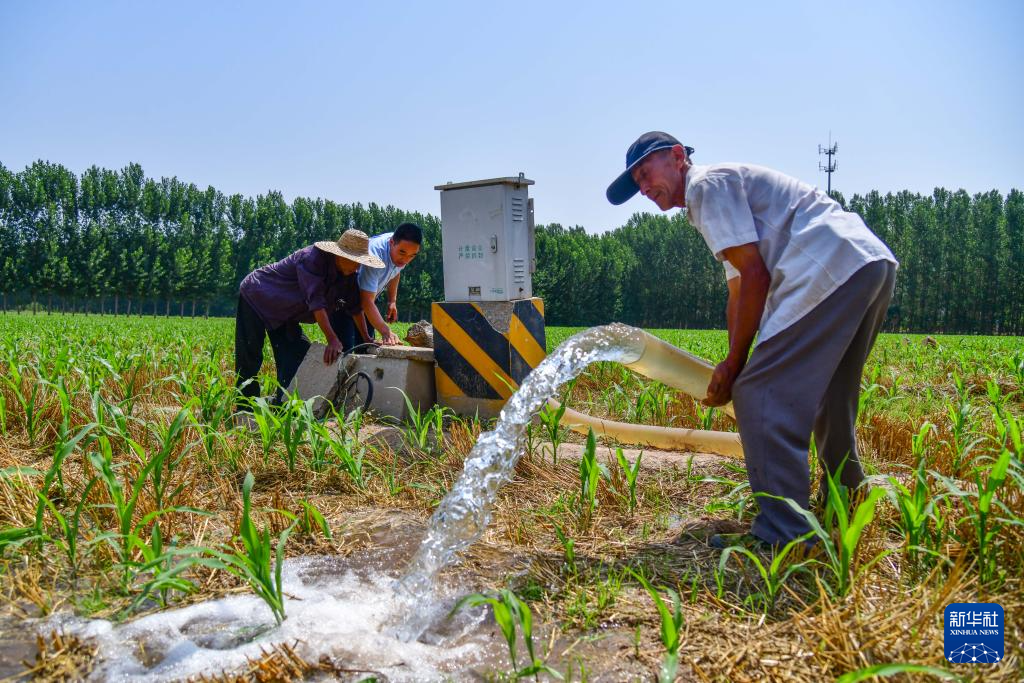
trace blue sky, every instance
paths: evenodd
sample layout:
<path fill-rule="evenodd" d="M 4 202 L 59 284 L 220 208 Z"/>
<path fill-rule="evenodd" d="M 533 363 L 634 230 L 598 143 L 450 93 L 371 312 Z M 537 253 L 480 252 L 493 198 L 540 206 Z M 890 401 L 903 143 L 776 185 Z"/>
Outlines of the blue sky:
<path fill-rule="evenodd" d="M 816 146 L 833 134 L 841 151 L 833 185 L 847 195 L 872 189 L 930 192 L 935 185 L 978 191 L 1024 187 L 1024 79 L 1023 2 L 898 2 L 430 3 L 24 2 L 0 1 L 0 162 L 15 171 L 41 157 L 80 172 L 93 164 L 117 169 L 134 160 L 152 177 L 169 176 L 249 196 L 277 188 L 289 199 L 302 195 L 439 213 L 435 183 L 526 173 L 533 180 L 538 222 L 578 223 L 594 233 L 621 225 L 634 211 L 657 209 L 643 198 L 612 208 L 603 197 L 606 185 L 623 167 L 625 147 L 647 129 L 665 129 L 696 148 L 695 162 L 742 161 L 772 166 L 824 187 Z"/>

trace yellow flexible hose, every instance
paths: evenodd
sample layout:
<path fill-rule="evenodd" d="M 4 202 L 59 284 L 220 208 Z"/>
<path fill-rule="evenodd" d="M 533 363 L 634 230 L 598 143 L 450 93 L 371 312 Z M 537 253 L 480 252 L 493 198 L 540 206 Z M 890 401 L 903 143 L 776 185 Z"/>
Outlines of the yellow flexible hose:
<path fill-rule="evenodd" d="M 707 452 L 743 459 L 743 451 L 740 439 L 737 433 L 631 424 L 592 417 L 567 407 L 560 423 L 574 431 L 585 434 L 592 428 L 596 436 L 605 436 L 626 443 L 664 449 Z M 638 360 L 625 366 L 635 372 L 684 392 L 698 399 L 704 398 L 714 367 L 702 359 L 643 331 L 645 345 L 644 352 Z M 732 402 L 720 409 L 735 420 Z M 549 404 L 556 409 L 561 405 L 552 399 Z"/>

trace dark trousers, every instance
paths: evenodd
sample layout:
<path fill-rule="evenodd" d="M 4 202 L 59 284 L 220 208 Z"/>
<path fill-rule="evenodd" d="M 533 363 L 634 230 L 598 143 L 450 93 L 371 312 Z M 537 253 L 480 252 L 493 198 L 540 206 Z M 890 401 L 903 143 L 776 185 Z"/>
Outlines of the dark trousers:
<path fill-rule="evenodd" d="M 329 316 L 330 323 L 342 344 L 343 350 L 346 354 L 354 348 L 364 342 L 358 330 L 352 317 L 342 310 L 337 310 Z M 371 340 L 374 340 L 374 330 L 365 319 L 364 315 L 364 321 Z"/>
<path fill-rule="evenodd" d="M 808 454 L 810 438 L 813 432 L 822 469 L 840 476 L 841 484 L 853 488 L 865 479 L 857 452 L 855 434 L 861 374 L 884 319 L 894 288 L 896 266 L 884 260 L 866 264 L 832 294 L 796 323 L 757 346 L 733 387 L 733 401 L 752 491 L 792 499 L 805 509 L 809 507 L 810 481 Z M 781 500 L 759 496 L 760 510 L 752 525 L 752 533 L 771 544 L 785 543 L 810 530 L 807 521 Z"/>
<path fill-rule="evenodd" d="M 244 397 L 250 398 L 258 396 L 260 392 L 257 376 L 263 363 L 264 336 L 269 337 L 277 371 L 276 375 L 279 386 L 276 396 L 279 400 L 283 393 L 283 389 L 288 386 L 312 343 L 303 332 L 299 323 L 291 322 L 269 331 L 254 309 L 240 295 L 236 315 L 236 328 L 235 349 L 236 383 Z"/>

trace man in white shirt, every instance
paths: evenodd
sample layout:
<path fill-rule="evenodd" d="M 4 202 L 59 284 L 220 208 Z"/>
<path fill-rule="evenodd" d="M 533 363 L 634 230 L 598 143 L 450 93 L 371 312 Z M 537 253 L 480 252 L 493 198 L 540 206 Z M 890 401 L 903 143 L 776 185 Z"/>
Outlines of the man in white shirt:
<path fill-rule="evenodd" d="M 848 488 L 859 486 L 864 477 L 857 455 L 855 433 L 861 372 L 884 320 L 893 291 L 897 262 L 890 250 L 862 221 L 818 189 L 779 172 L 754 165 L 730 163 L 694 166 L 689 159 L 694 150 L 662 131 L 643 134 L 627 151 L 627 169 L 606 190 L 610 202 L 620 205 L 639 191 L 665 211 L 675 207 L 687 207 L 689 221 L 697 228 L 717 260 L 723 262 L 729 293 L 726 313 L 730 352 L 714 371 L 704 403 L 717 407 L 733 401 L 752 490 L 759 495 L 760 510 L 751 527 L 752 536 L 769 545 L 784 544 L 811 530 L 804 517 L 775 496 L 791 499 L 808 509 L 810 492 L 808 450 L 812 431 L 822 466 Z M 713 536 L 712 545 L 723 547 L 728 541 Z"/>
<path fill-rule="evenodd" d="M 362 340 L 367 342 L 372 339 L 373 330 L 380 332 L 383 345 L 400 345 L 400 340 L 387 323 L 398 321 L 397 296 L 401 272 L 419 253 L 422 243 L 422 229 L 414 223 L 402 223 L 393 232 L 380 234 L 370 239 L 368 252 L 383 262 L 384 268 L 360 268 L 358 275 L 361 305 L 367 322 L 370 327 L 369 333 L 371 338 Z M 351 339 L 354 345 L 363 334 L 344 317 L 339 317 L 337 323 L 341 340 Z M 387 316 L 382 316 L 375 302 L 380 293 L 387 290 Z"/>

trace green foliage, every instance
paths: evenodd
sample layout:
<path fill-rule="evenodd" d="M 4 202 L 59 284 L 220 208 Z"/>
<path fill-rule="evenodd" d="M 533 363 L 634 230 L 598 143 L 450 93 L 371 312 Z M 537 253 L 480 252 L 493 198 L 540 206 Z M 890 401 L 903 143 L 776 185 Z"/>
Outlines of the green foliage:
<path fill-rule="evenodd" d="M 774 496 L 766 496 L 782 500 L 806 520 L 824 553 L 835 582 L 835 594 L 842 596 L 847 594 L 853 582 L 858 575 L 892 551 L 884 551 L 858 568 L 855 564 L 856 555 L 861 539 L 874 517 L 877 504 L 886 493 L 880 488 L 873 488 L 861 499 L 852 495 L 849 489 L 838 482 L 838 476 L 826 473 L 828 493 L 824 515 L 825 523 L 824 528 L 812 512 L 803 508 L 791 499 Z"/>
<path fill-rule="evenodd" d="M 557 465 L 558 451 L 558 447 L 564 440 L 567 429 L 561 426 L 560 422 L 567 408 L 564 403 L 555 408 L 551 404 L 547 403 L 539 411 L 538 415 L 550 444 L 553 465 Z"/>
<path fill-rule="evenodd" d="M 265 465 L 276 443 L 280 438 L 282 427 L 282 422 L 279 412 L 278 407 L 273 405 L 269 400 L 263 397 L 253 397 L 250 402 L 252 410 L 252 417 L 257 426 L 261 441 Z"/>
<path fill-rule="evenodd" d="M 666 650 L 666 654 L 658 674 L 658 683 L 672 683 L 675 679 L 678 666 L 678 654 L 681 643 L 681 632 L 685 621 L 678 592 L 664 586 L 660 588 L 671 596 L 671 610 L 661 596 L 642 575 L 630 570 L 630 574 L 645 588 L 654 601 L 661 620 L 661 641 Z"/>
<path fill-rule="evenodd" d="M 1021 464 L 1008 449 L 1004 449 L 994 461 L 979 463 L 973 470 L 974 486 L 965 488 L 952 478 L 936 474 L 946 487 L 950 495 L 960 500 L 967 509 L 967 520 L 972 534 L 962 539 L 972 541 L 979 566 L 981 582 L 987 582 L 997 577 L 999 566 L 999 549 L 995 542 L 1004 524 L 1024 525 L 1024 520 L 1013 515 L 997 495 L 1009 476 L 1013 476 L 1019 486 L 1023 478 Z"/>
<path fill-rule="evenodd" d="M 533 640 L 532 615 L 529 606 L 510 590 L 503 589 L 494 596 L 480 593 L 468 595 L 462 598 L 453 609 L 453 613 L 467 607 L 489 605 L 506 641 L 515 678 L 534 677 L 539 680 L 539 674 L 543 673 L 561 680 L 563 676 L 536 656 Z M 517 625 L 527 650 L 529 663 L 524 668 L 519 668 L 517 653 Z"/>
<path fill-rule="evenodd" d="M 923 558 L 934 560 L 941 557 L 941 549 L 945 536 L 945 517 L 940 508 L 944 496 L 934 494 L 929 485 L 927 469 L 928 463 L 926 444 L 928 437 L 935 432 L 935 426 L 926 422 L 912 438 L 912 454 L 919 464 L 913 471 L 913 483 L 909 487 L 893 476 L 888 477 L 890 487 L 886 489 L 886 494 L 899 513 L 899 527 L 905 538 L 906 552 L 910 560 L 919 561 Z"/>
<path fill-rule="evenodd" d="M 166 459 L 166 454 L 158 451 L 144 461 L 126 489 L 115 470 L 111 441 L 106 435 L 97 438 L 94 443 L 97 448 L 87 451 L 87 458 L 112 502 L 104 507 L 111 508 L 117 523 L 117 528 L 98 535 L 93 542 L 104 541 L 111 545 L 117 553 L 122 571 L 122 582 L 126 589 L 130 586 L 133 575 L 139 571 L 140 564 L 133 555 L 137 551 L 142 554 L 143 564 L 148 565 L 162 555 L 162 539 L 158 530 L 154 530 L 162 516 L 175 512 L 201 514 L 208 514 L 201 510 L 185 506 L 174 506 L 159 508 L 147 513 L 136 521 L 136 510 L 146 483 L 158 469 L 162 468 Z"/>
<path fill-rule="evenodd" d="M 312 418 L 312 410 L 313 398 L 304 400 L 299 397 L 298 392 L 290 393 L 286 392 L 284 401 L 278 410 L 279 437 L 284 447 L 284 458 L 289 472 L 294 472 L 299 458 L 301 446 L 305 445 L 309 431 L 309 422 Z"/>
<path fill-rule="evenodd" d="M 577 570 L 574 539 L 568 537 L 562 527 L 552 520 L 552 523 L 557 537 L 562 546 L 564 555 L 565 562 L 564 566 L 570 575 L 576 574 Z"/>
<path fill-rule="evenodd" d="M 300 501 L 301 512 L 297 517 L 299 530 L 306 535 L 311 535 L 318 530 L 328 540 L 332 540 L 332 535 L 329 524 L 315 505 L 307 500 L 304 499 Z"/>
<path fill-rule="evenodd" d="M 275 543 L 270 528 L 258 529 L 251 518 L 251 492 L 255 482 L 251 472 L 246 475 L 243 485 L 243 510 L 239 533 L 242 551 L 229 546 L 221 550 L 208 550 L 220 562 L 219 566 L 246 581 L 254 591 L 270 608 L 277 623 L 281 624 L 286 617 L 284 607 L 284 596 L 282 588 L 282 572 L 285 545 L 290 534 L 298 522 L 294 519 L 294 515 L 283 511 L 278 512 L 293 519 L 292 524 L 279 534 Z"/>
<path fill-rule="evenodd" d="M 36 310 L 41 303 L 103 312 L 136 313 L 146 307 L 154 314 L 232 313 L 240 280 L 251 271 L 321 239 L 336 239 L 341 230 L 351 225 L 375 236 L 410 220 L 422 225 L 425 237 L 421 255 L 404 270 L 398 305 L 404 316 L 428 317 L 431 302 L 443 299 L 440 223 L 436 217 L 372 204 L 340 204 L 327 200 L 298 197 L 289 204 L 277 190 L 252 198 L 201 188 L 176 178 L 147 179 L 141 166 L 133 163 L 118 171 L 91 167 L 77 177 L 60 164 L 38 161 L 15 173 L 1 172 L 0 176 L 0 293 L 18 295 L 18 306 Z M 930 196 L 907 192 L 855 195 L 847 203 L 891 248 L 902 264 L 888 320 L 890 329 L 970 333 L 1024 334 L 1024 307 L 1016 293 L 1024 290 L 1024 192 L 970 194 L 938 188 Z M 684 215 L 636 214 L 620 227 L 602 234 L 590 234 L 583 226 L 538 225 L 534 293 L 544 299 L 547 322 L 558 325 L 591 325 L 617 320 L 642 327 L 720 328 L 727 292 L 721 268 Z"/>
<path fill-rule="evenodd" d="M 730 556 L 734 553 L 744 556 L 753 564 L 760 576 L 764 587 L 763 592 L 751 596 L 755 602 L 759 602 L 763 610 L 767 612 L 773 609 L 783 586 L 786 581 L 793 573 L 802 569 L 812 561 L 804 560 L 796 562 L 787 562 L 787 558 L 795 550 L 803 547 L 804 542 L 808 540 L 813 534 L 809 533 L 788 543 L 780 551 L 773 553 L 767 564 L 761 557 L 742 545 L 736 545 L 725 548 L 721 555 L 718 568 L 720 572 L 724 572 Z"/>
<path fill-rule="evenodd" d="M 628 508 L 631 515 L 635 511 L 637 503 L 636 490 L 636 486 L 641 464 L 643 454 L 641 451 L 631 467 L 623 452 L 623 448 L 616 448 L 616 458 L 622 473 L 626 480 L 628 488 Z"/>
<path fill-rule="evenodd" d="M 408 418 L 400 425 L 407 444 L 411 447 L 422 452 L 440 452 L 443 439 L 443 422 L 446 415 L 450 414 L 451 410 L 439 405 L 432 405 L 428 410 L 422 406 L 413 404 L 408 395 L 403 390 L 402 395 L 407 408 Z"/>
<path fill-rule="evenodd" d="M 886 663 L 874 665 L 843 674 L 836 679 L 836 683 L 860 683 L 864 681 L 906 674 L 924 674 L 930 677 L 947 680 L 964 681 L 965 678 L 941 668 L 929 666 L 903 663 Z"/>
<path fill-rule="evenodd" d="M 589 527 L 593 512 L 597 505 L 596 498 L 598 485 L 602 471 L 602 467 L 596 460 L 596 438 L 592 429 L 588 431 L 587 443 L 579 464 L 580 479 L 579 512 L 580 527 L 584 529 Z"/>

